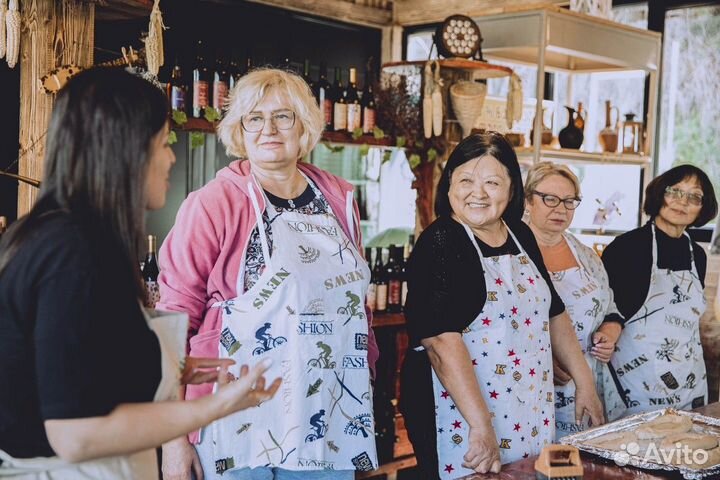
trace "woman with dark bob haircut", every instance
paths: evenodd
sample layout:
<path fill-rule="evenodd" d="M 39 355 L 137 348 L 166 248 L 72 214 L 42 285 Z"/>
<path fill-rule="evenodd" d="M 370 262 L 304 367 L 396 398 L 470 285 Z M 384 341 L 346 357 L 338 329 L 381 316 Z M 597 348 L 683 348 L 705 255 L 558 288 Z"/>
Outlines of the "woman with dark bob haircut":
<path fill-rule="evenodd" d="M 147 319 L 141 308 L 143 289 L 138 267 L 138 244 L 143 235 L 145 209 L 159 209 L 165 204 L 168 174 L 176 159 L 168 143 L 168 111 L 165 93 L 139 77 L 117 69 L 91 69 L 78 74 L 58 94 L 48 130 L 43 184 L 37 201 L 29 213 L 10 228 L 0 243 L 0 459 L 0 475 L 25 479 L 154 479 L 159 475 L 154 447 L 227 415 L 269 399 L 279 387 L 278 380 L 267 390 L 262 374 L 269 366 L 260 364 L 249 373 L 245 366 L 239 380 L 220 388 L 215 395 L 194 401 L 157 401 L 171 399 L 182 383 L 218 382 L 226 385 L 229 360 L 185 359 L 183 373 L 166 349 L 168 337 L 155 338 L 155 321 Z M 184 328 L 177 343 L 184 349 Z"/>
<path fill-rule="evenodd" d="M 501 465 L 539 453 L 543 445 L 552 442 L 555 429 L 553 387 L 553 355 L 578 385 L 575 401 L 578 422 L 587 414 L 596 425 L 605 421 L 592 377 L 563 304 L 553 287 L 531 230 L 520 220 L 524 199 L 521 175 L 515 152 L 500 133 L 492 132 L 467 136 L 451 153 L 437 188 L 436 207 L 437 218 L 420 236 L 408 264 L 408 293 L 406 311 L 410 343 L 402 373 L 401 407 L 423 479 L 456 478 L 477 472 L 499 472 Z"/>
<path fill-rule="evenodd" d="M 622 416 L 668 407 L 687 410 L 707 404 L 707 389 L 706 370 L 700 338 L 700 318 L 705 310 L 704 287 L 707 259 L 705 251 L 685 232 L 690 226 L 702 226 L 717 215 L 718 205 L 713 187 L 707 175 L 696 166 L 680 165 L 669 170 L 651 181 L 645 192 L 644 212 L 651 218 L 646 225 L 621 235 L 608 245 L 602 257 L 618 309 L 625 320 L 610 366 L 611 377 L 604 387 L 608 417 L 613 420 Z"/>

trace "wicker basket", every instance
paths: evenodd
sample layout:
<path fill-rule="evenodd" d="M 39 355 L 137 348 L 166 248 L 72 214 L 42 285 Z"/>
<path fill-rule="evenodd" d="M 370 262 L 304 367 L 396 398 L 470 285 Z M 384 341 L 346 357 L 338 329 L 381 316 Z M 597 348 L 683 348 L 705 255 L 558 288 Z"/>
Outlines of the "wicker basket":
<path fill-rule="evenodd" d="M 454 113 L 463 130 L 463 136 L 469 135 L 477 118 L 479 117 L 482 111 L 487 91 L 487 84 L 470 81 L 459 81 L 450 86 L 450 93 L 451 101 Z"/>

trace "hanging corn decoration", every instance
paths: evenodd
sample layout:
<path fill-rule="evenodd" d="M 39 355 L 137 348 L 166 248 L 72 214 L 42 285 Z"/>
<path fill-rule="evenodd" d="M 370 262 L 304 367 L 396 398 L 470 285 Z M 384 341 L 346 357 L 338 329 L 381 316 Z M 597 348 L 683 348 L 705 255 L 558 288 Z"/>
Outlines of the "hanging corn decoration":
<path fill-rule="evenodd" d="M 163 30 L 166 28 L 163 23 L 162 14 L 159 7 L 159 0 L 154 0 L 153 8 L 150 15 L 149 32 L 145 41 L 146 49 L 146 55 L 148 70 L 152 74 L 157 76 L 159 69 L 164 63 L 164 55 Z"/>
<path fill-rule="evenodd" d="M 517 74 L 513 73 L 510 79 L 510 87 L 508 93 L 506 108 L 506 122 L 508 129 L 512 129 L 515 121 L 519 121 L 522 117 L 523 103 L 522 83 L 520 78 Z"/>
<path fill-rule="evenodd" d="M 422 108 L 424 136 L 427 140 L 432 137 L 432 126 L 433 118 L 432 120 L 433 110 L 432 98 L 433 86 L 433 78 L 431 66 L 432 62 L 428 61 L 425 65 L 424 70 L 424 91 Z"/>
<path fill-rule="evenodd" d="M 443 122 L 443 110 L 442 91 L 443 81 L 440 75 L 440 63 L 434 60 L 434 66 L 435 70 L 434 75 L 434 86 L 432 94 L 432 108 L 433 116 L 432 114 L 433 131 L 434 135 L 438 136 L 442 134 Z"/>
<path fill-rule="evenodd" d="M 7 65 L 13 69 L 17 62 L 19 55 L 20 27 L 21 20 L 20 15 L 18 1 L 20 0 L 9 0 L 9 8 L 6 14 L 6 34 L 7 38 L 6 55 Z"/>
<path fill-rule="evenodd" d="M 6 54 L 7 48 L 6 25 L 6 16 L 8 8 L 7 4 L 7 0 L 0 0 L 0 58 L 3 58 Z"/>

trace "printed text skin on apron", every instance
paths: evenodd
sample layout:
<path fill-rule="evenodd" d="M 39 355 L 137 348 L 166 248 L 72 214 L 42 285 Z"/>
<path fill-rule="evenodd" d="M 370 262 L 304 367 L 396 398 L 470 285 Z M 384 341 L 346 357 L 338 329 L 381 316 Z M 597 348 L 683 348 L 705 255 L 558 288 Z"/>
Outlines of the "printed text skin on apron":
<path fill-rule="evenodd" d="M 572 322 L 583 353 L 593 374 L 593 378 L 597 378 L 604 365 L 589 353 L 592 346 L 592 338 L 593 334 L 603 321 L 610 299 L 610 294 L 608 287 L 593 277 L 589 271 L 584 267 L 574 245 L 563 236 L 574 256 L 578 266 L 558 272 L 550 272 L 551 279 L 555 288 L 565 305 Z M 587 420 L 581 425 L 576 424 L 575 417 L 575 385 L 571 379 L 565 386 L 555 386 L 555 418 L 556 433 L 555 440 L 588 427 Z"/>
<path fill-rule="evenodd" d="M 364 297 L 369 283 L 370 271 L 351 239 L 347 237 L 333 214 L 308 215 L 290 211 L 279 212 L 265 199 L 273 235 L 273 251 L 271 256 L 263 228 L 259 229 L 265 264 L 265 269 L 256 284 L 248 291 L 219 305 L 223 310 L 220 356 L 236 360 L 236 372 L 240 365 L 250 365 L 269 357 L 274 364 L 265 375 L 267 379 L 282 377 L 282 385 L 274 398 L 258 407 L 239 412 L 214 423 L 203 434 L 211 433 L 217 473 L 244 467 L 277 467 L 288 470 L 371 470 L 377 467 L 374 437 L 373 412 L 368 363 L 368 324 L 364 309 Z M 249 184 L 250 195 L 258 220 L 262 216 L 255 191 L 262 191 L 253 180 Z M 353 238 L 352 198 L 349 194 L 346 211 Z M 243 271 L 237 279 L 238 293 L 243 291 Z"/>
<path fill-rule="evenodd" d="M 673 271 L 657 268 L 656 226 L 652 224 L 652 266 L 650 284 L 647 297 L 642 307 L 625 325 L 610 363 L 610 370 L 615 390 L 623 401 L 628 415 L 670 407 L 685 410 L 701 407 L 707 403 L 707 389 L 706 370 L 700 338 L 699 321 L 705 309 L 706 303 L 694 260 L 692 245 L 690 241 L 691 269 L 682 271 Z M 608 405 L 608 419 L 613 420 L 621 416 Z"/>
<path fill-rule="evenodd" d="M 487 292 L 487 300 L 482 311 L 463 333 L 462 338 L 470 354 L 482 394 L 490 412 L 503 464 L 538 454 L 545 444 L 552 442 L 554 431 L 554 411 L 552 363 L 549 328 L 550 289 L 529 257 L 508 227 L 508 232 L 520 249 L 520 254 L 484 258 L 469 227 L 463 226 L 481 258 Z M 432 374 L 436 414 L 437 442 L 440 479 L 453 479 L 472 474 L 472 470 L 462 467 L 463 457 L 467 450 L 468 425 L 433 370 Z"/>

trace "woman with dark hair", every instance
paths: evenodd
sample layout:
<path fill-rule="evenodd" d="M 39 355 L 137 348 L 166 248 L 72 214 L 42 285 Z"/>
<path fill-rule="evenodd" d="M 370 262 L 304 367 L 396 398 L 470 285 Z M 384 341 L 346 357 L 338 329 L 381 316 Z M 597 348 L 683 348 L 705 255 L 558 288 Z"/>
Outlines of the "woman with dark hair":
<path fill-rule="evenodd" d="M 625 414 L 633 414 L 665 407 L 690 410 L 707 404 L 707 379 L 699 328 L 700 318 L 705 309 L 704 284 L 707 262 L 706 254 L 698 244 L 692 241 L 686 231 L 688 227 L 702 226 L 714 218 L 718 210 L 714 189 L 706 173 L 691 165 L 681 165 L 671 169 L 651 181 L 646 190 L 644 211 L 651 219 L 646 225 L 617 237 L 605 250 L 602 257 L 619 311 L 626 320 L 610 365 L 612 377 L 604 387 L 607 392 L 617 393 L 619 409 L 613 409 L 610 403 L 606 404 L 608 417 L 613 420 Z"/>
<path fill-rule="evenodd" d="M 401 407 L 423 478 L 457 478 L 476 472 L 498 472 L 501 465 L 538 453 L 544 444 L 552 442 L 554 432 L 553 355 L 574 380 L 577 387 L 575 407 L 578 422 L 587 414 L 595 425 L 603 422 L 602 407 L 596 393 L 592 377 L 563 304 L 552 285 L 533 234 L 521 220 L 524 201 L 522 180 L 515 152 L 501 134 L 492 132 L 467 136 L 450 155 L 438 185 L 435 208 L 438 218 L 421 234 L 408 264 L 408 293 L 406 311 L 410 343 L 401 378 Z"/>
<path fill-rule="evenodd" d="M 76 75 L 58 95 L 48 129 L 44 181 L 36 205 L 3 236 L 0 248 L 0 413 L 0 476 L 17 475 L 22 479 L 133 478 L 158 478 L 154 446 L 271 397 L 280 385 L 277 380 L 266 390 L 263 374 L 269 365 L 258 365 L 249 373 L 245 367 L 239 380 L 219 389 L 214 396 L 191 402 L 166 401 L 152 404 L 162 391 L 170 393 L 182 383 L 213 382 L 227 383 L 228 360 L 186 359 L 182 379 L 162 375 L 168 358 L 160 356 L 167 346 L 154 335 L 140 305 L 143 291 L 137 263 L 139 239 L 143 238 L 145 209 L 160 209 L 165 203 L 169 172 L 176 158 L 168 144 L 167 100 L 162 92 L 141 78 L 117 69 L 92 69 Z"/>

